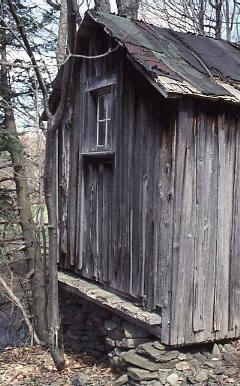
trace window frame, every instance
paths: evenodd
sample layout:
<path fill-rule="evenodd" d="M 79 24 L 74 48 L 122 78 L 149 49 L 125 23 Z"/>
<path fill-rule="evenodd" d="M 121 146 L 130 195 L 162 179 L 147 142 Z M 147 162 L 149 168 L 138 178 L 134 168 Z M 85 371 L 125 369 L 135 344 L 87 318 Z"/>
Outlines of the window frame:
<path fill-rule="evenodd" d="M 84 154 L 91 153 L 95 152 L 99 154 L 114 152 L 115 146 L 115 134 L 114 130 L 115 126 L 115 118 L 114 120 L 115 112 L 117 75 L 115 71 L 113 73 L 102 76 L 93 77 L 87 80 L 85 88 L 85 92 L 87 95 L 87 102 L 89 107 L 90 115 L 87 119 L 88 133 L 86 142 L 86 146 L 83 145 Z M 99 126 L 97 121 L 99 116 L 98 107 L 98 97 L 105 94 L 109 94 L 110 102 L 108 105 L 108 126 L 104 144 L 99 144 Z"/>
<path fill-rule="evenodd" d="M 97 102 L 97 114 L 96 119 L 97 123 L 96 128 L 96 145 L 97 149 L 108 148 L 110 148 L 111 144 L 109 140 L 109 132 L 111 129 L 111 123 L 112 119 L 111 114 L 112 110 L 111 95 L 111 90 L 109 87 L 105 92 L 99 93 L 98 92 L 96 96 Z M 103 104 L 106 106 L 106 112 L 104 118 L 100 118 L 100 98 L 104 98 Z M 104 128 L 104 144 L 100 143 L 99 144 L 100 130 L 100 123 L 104 123 L 103 122 L 105 123 Z M 106 101 L 106 105 L 105 105 L 105 101 Z"/>

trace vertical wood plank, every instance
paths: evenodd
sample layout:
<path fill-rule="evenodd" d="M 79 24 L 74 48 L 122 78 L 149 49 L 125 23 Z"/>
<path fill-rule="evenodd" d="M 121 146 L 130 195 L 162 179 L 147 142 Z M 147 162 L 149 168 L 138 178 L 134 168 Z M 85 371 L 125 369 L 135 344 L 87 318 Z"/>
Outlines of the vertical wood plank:
<path fill-rule="evenodd" d="M 162 312 L 162 342 L 169 344 L 170 324 L 171 312 L 172 274 L 173 238 L 173 208 L 175 193 L 174 181 L 175 171 L 176 137 L 176 125 L 177 127 L 175 107 L 173 104 L 170 109 L 166 109 L 166 116 L 161 125 L 162 129 L 161 136 L 161 142 L 159 146 L 160 159 L 158 183 L 159 189 L 159 206 L 155 213 L 159 218 L 159 231 L 158 238 L 159 242 L 158 251 L 158 304 L 161 308 Z"/>
<path fill-rule="evenodd" d="M 217 186 L 218 164 L 216 155 L 217 153 L 217 131 L 214 117 L 206 119 L 205 114 L 199 114 L 196 118 L 196 136 L 197 140 L 196 153 L 196 187 L 197 191 L 196 202 L 196 235 L 195 250 L 194 273 L 193 325 L 193 329 L 196 334 L 194 340 L 199 341 L 212 338 L 212 328 L 214 295 L 215 259 L 216 254 L 217 224 Z"/>
<path fill-rule="evenodd" d="M 191 105 L 184 105 L 180 102 L 179 122 L 178 131 L 178 142 L 176 154 L 176 190 L 174 214 L 174 247 L 173 252 L 174 256 L 173 267 L 171 318 L 170 344 L 183 344 L 187 341 L 192 341 L 192 307 L 193 285 L 192 281 L 194 264 L 194 241 L 196 221 L 195 210 L 196 197 L 195 193 L 196 189 L 196 173 L 194 163 L 195 139 L 192 130 L 192 109 Z"/>
<path fill-rule="evenodd" d="M 231 245 L 230 273 L 229 280 L 230 280 L 229 287 L 229 329 L 233 331 L 234 336 L 238 337 L 240 333 L 240 266 L 239 262 L 240 240 L 240 206 L 239 202 L 240 186 L 240 133 L 239 118 L 238 115 L 236 120 L 231 119 L 230 121 L 236 132 L 235 136 L 236 140 L 236 154 L 234 167 L 233 204 L 233 225 Z"/>
<path fill-rule="evenodd" d="M 215 292 L 214 315 L 214 331 L 216 331 L 216 337 L 220 336 L 222 337 L 228 334 L 229 291 L 229 267 L 230 251 L 232 227 L 233 190 L 234 174 L 233 176 L 235 154 L 234 143 L 234 131 L 225 125 L 224 119 L 224 115 L 218 115 L 218 139 L 219 143 L 218 154 L 218 213 L 217 236 L 216 274 L 215 279 Z"/>

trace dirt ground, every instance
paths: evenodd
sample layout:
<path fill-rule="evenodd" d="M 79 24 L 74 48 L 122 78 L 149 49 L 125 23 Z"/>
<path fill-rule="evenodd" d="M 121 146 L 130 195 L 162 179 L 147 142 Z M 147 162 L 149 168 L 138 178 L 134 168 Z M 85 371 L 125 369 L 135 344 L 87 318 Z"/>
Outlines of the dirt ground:
<path fill-rule="evenodd" d="M 72 353 L 65 354 L 66 364 L 66 368 L 63 372 L 59 373 L 55 368 L 50 355 L 48 351 L 44 351 L 41 347 L 24 347 L 22 348 L 8 348 L 0 353 L 0 385 L 3 386 L 80 386 L 111 386 L 116 377 L 106 363 L 100 361 L 96 362 L 93 358 L 86 355 L 80 355 Z"/>

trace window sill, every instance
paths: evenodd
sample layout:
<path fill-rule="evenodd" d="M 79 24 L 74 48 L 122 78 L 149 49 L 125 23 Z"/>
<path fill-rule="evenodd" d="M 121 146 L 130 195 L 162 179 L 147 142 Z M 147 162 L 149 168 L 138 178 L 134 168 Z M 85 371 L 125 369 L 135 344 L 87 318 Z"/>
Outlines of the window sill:
<path fill-rule="evenodd" d="M 101 161 L 109 163 L 113 163 L 115 155 L 115 152 L 111 151 L 93 151 L 91 152 L 81 153 L 81 157 L 82 155 L 83 159 L 88 160 L 94 162 L 101 162 Z"/>

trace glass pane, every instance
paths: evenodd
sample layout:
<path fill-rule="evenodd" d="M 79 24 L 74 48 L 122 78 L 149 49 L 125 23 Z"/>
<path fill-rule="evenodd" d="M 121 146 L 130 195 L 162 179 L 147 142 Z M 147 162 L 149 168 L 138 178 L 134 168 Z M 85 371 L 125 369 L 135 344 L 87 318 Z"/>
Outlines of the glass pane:
<path fill-rule="evenodd" d="M 111 95 L 109 92 L 107 95 L 106 93 L 106 98 L 105 102 L 107 106 L 106 109 L 106 117 L 107 119 L 111 119 L 111 104 L 112 98 L 111 100 Z"/>
<path fill-rule="evenodd" d="M 106 125 L 107 123 L 107 134 L 106 132 L 107 138 L 107 145 L 110 145 L 111 143 L 111 120 L 107 120 Z"/>
<path fill-rule="evenodd" d="M 98 139 L 97 144 L 98 146 L 105 145 L 106 126 L 106 121 L 101 121 L 103 122 L 98 122 Z"/>
<path fill-rule="evenodd" d="M 105 95 L 103 95 L 98 97 L 98 120 L 105 119 L 106 117 L 106 100 Z"/>

